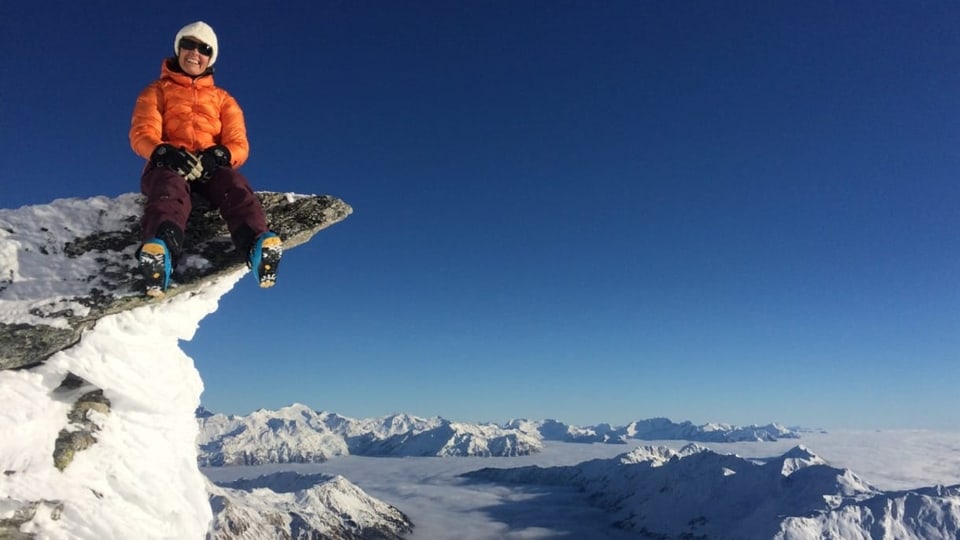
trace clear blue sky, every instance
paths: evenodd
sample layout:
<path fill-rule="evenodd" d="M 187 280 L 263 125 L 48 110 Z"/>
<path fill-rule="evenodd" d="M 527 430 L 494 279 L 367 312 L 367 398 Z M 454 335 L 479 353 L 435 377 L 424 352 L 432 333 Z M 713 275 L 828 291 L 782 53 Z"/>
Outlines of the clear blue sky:
<path fill-rule="evenodd" d="M 277 288 L 263 292 L 245 278 L 186 346 L 206 381 L 205 406 L 218 412 L 241 413 L 297 402 L 358 418 L 401 412 L 467 421 L 549 417 L 576 424 L 623 423 L 643 418 L 838 427 L 955 427 L 960 406 L 960 153 L 960 3 L 922 1 L 462 1 L 384 2 L 286 2 L 275 8 L 259 2 L 4 2 L 1 17 L 0 168 L 3 207 L 138 190 L 142 161 L 128 148 L 127 131 L 136 93 L 157 77 L 178 28 L 200 18 L 213 26 L 221 41 L 215 81 L 236 96 L 245 111 L 253 153 L 243 169 L 256 189 L 337 195 L 355 207 L 354 215 L 286 256 Z"/>

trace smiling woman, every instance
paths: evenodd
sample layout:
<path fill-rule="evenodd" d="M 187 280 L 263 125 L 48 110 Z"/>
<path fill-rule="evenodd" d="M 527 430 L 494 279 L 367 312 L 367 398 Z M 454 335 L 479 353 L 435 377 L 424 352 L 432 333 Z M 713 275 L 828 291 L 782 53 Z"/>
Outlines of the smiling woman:
<path fill-rule="evenodd" d="M 178 59 L 181 69 L 188 74 L 193 76 L 197 76 L 203 73 L 211 63 L 211 56 L 213 53 L 213 48 L 208 44 L 197 41 L 189 37 L 185 37 L 180 39 L 178 44 L 179 48 Z"/>
<path fill-rule="evenodd" d="M 270 287 L 276 282 L 276 272 L 282 253 L 282 240 L 268 228 L 264 211 L 245 176 L 236 171 L 246 160 L 249 146 L 243 113 L 238 103 L 230 94 L 215 85 L 212 74 L 218 51 L 217 37 L 212 28 L 201 20 L 182 27 L 174 39 L 176 56 L 163 62 L 160 79 L 143 90 L 137 99 L 129 135 L 131 145 L 137 154 L 149 160 L 141 179 L 141 190 L 147 198 L 141 223 L 143 244 L 137 253 L 147 296 L 162 297 L 169 286 L 174 269 L 181 256 L 187 222 L 192 208 L 191 195 L 196 194 L 218 209 L 226 222 L 235 246 L 253 270 L 261 287 Z"/>
<path fill-rule="evenodd" d="M 217 36 L 211 27 L 202 21 L 198 21 L 183 27 L 175 36 L 174 48 L 180 67 L 186 73 L 195 77 L 201 75 L 216 62 L 219 50 Z"/>

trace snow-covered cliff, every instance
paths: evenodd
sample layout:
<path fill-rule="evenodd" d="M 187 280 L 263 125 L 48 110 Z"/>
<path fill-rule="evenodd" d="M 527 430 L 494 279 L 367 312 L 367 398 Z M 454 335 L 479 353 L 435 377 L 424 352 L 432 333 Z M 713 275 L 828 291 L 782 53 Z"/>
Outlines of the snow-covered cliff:
<path fill-rule="evenodd" d="M 192 360 L 179 348 L 179 340 L 191 340 L 202 319 L 217 309 L 219 301 L 246 272 L 243 262 L 226 247 L 230 240 L 214 212 L 197 212 L 191 219 L 191 237 L 186 263 L 176 277 L 179 284 L 159 303 L 140 296 L 133 253 L 139 243 L 136 225 L 141 208 L 138 196 L 131 194 L 115 198 L 73 199 L 0 212 L 0 477 L 0 538 L 29 538 L 82 540 L 274 538 L 295 530 L 313 536 L 335 531 L 339 538 L 394 537 L 412 526 L 397 510 L 368 496 L 344 479 L 315 479 L 316 485 L 301 485 L 294 505 L 268 485 L 250 491 L 212 486 L 197 468 L 199 428 L 195 416 L 203 386 Z M 287 249 L 298 246 L 322 229 L 349 216 L 351 207 L 332 197 L 260 194 L 272 225 L 284 238 Z M 252 508 L 277 514 L 270 534 L 259 536 L 239 526 L 243 512 Z M 303 516 L 327 516 L 321 522 Z"/>

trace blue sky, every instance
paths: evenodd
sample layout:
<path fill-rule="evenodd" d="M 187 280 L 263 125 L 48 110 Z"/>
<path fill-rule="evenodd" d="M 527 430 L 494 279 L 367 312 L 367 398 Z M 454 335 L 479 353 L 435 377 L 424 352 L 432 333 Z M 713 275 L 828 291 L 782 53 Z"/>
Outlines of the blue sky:
<path fill-rule="evenodd" d="M 470 421 L 550 417 L 576 424 L 621 423 L 660 415 L 679 420 L 874 428 L 905 427 L 956 428 L 960 373 L 960 211 L 960 104 L 960 5 L 952 2 L 625 2 L 451 1 L 289 2 L 275 8 L 252 2 L 169 2 L 150 7 L 118 2 L 3 4 L 0 112 L 2 207 L 138 190 L 142 160 L 130 151 L 127 135 L 135 95 L 155 78 L 180 26 L 201 18 L 213 26 L 221 42 L 215 81 L 234 95 L 245 110 L 252 150 L 244 171 L 256 189 L 337 195 L 354 207 L 354 215 L 286 256 L 277 288 L 261 292 L 249 277 L 230 293 L 186 348 L 205 379 L 204 405 L 215 411 L 240 414 L 297 402 L 358 418 L 400 412 Z"/>

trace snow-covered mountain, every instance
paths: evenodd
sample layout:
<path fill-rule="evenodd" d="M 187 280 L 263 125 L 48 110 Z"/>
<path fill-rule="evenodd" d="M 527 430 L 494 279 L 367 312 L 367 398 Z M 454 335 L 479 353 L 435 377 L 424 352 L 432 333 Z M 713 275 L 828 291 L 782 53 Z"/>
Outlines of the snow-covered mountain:
<path fill-rule="evenodd" d="M 193 247 L 177 285 L 163 301 L 148 301 L 138 292 L 133 253 L 138 243 L 139 197 L 130 193 L 116 198 L 58 200 L 50 204 L 0 211 L 0 465 L 0 538 L 65 540 L 194 539 L 204 538 L 262 540 L 277 538 L 397 538 L 412 526 L 398 510 L 368 496 L 344 478 L 300 480 L 292 493 L 269 479 L 253 490 L 212 486 L 198 468 L 196 411 L 203 386 L 192 360 L 180 348 L 179 340 L 190 340 L 204 317 L 216 310 L 219 300 L 247 271 L 221 244 L 230 242 L 215 214 L 198 213 Z M 292 248 L 351 213 L 349 206 L 334 198 L 260 193 L 271 221 Z"/>
<path fill-rule="evenodd" d="M 201 408 L 197 414 L 201 432 L 200 464 L 204 466 L 247 465 L 321 462 L 338 455 L 391 456 L 520 456 L 542 451 L 544 441 L 625 444 L 631 439 L 650 440 L 685 440 L 707 442 L 764 441 L 800 437 L 795 431 L 777 425 L 741 427 L 723 424 L 696 426 L 689 422 L 678 424 L 663 418 L 637 421 L 621 427 L 612 427 L 607 424 L 585 427 L 572 426 L 553 420 L 512 420 L 502 425 L 455 422 L 437 417 L 428 419 L 402 414 L 366 419 L 354 419 L 327 412 L 315 411 L 305 405 L 295 404 L 278 410 L 259 410 L 246 416 L 214 414 Z"/>
<path fill-rule="evenodd" d="M 529 433 L 538 433 L 543 440 L 591 443 L 625 443 L 631 440 L 680 440 L 706 442 L 774 441 L 779 439 L 800 438 L 799 431 L 776 424 L 744 426 L 711 423 L 698 426 L 688 421 L 675 423 L 666 418 L 654 418 L 631 422 L 624 426 L 614 427 L 609 424 L 583 427 L 572 426 L 555 420 L 532 421 L 528 420 L 512 420 L 503 426 L 507 428 L 519 429 Z"/>
<path fill-rule="evenodd" d="M 575 466 L 546 468 L 532 467 L 509 469 L 486 468 L 463 475 L 476 480 L 516 484 L 568 486 L 583 490 L 593 504 L 609 511 L 611 525 L 649 538 L 703 538 L 718 539 L 767 538 L 789 540 L 895 538 L 905 540 L 956 539 L 960 533 L 960 486 L 938 486 L 909 491 L 883 492 L 870 485 L 848 470 L 835 468 L 801 445 L 776 458 L 757 462 L 690 444 L 677 451 L 664 447 L 645 446 L 612 459 L 592 460 Z"/>
<path fill-rule="evenodd" d="M 284 472 L 208 487 L 214 518 L 208 538 L 212 540 L 230 540 L 242 538 L 272 539 L 277 538 L 334 538 L 344 540 L 376 539 L 385 540 L 396 540 L 412 530 L 413 525 L 405 515 L 395 508 L 371 497 L 342 476 L 303 475 L 293 472 Z"/>
<path fill-rule="evenodd" d="M 304 405 L 295 404 L 275 411 L 259 410 L 247 416 L 229 416 L 201 411 L 198 415 L 200 430 L 200 465 L 207 466 L 319 462 L 340 455 L 397 456 L 508 456 L 525 455 L 541 450 L 540 438 L 517 429 L 507 429 L 491 424 L 467 424 L 436 418 L 427 419 L 401 414 L 372 419 L 353 419 L 330 413 L 315 411 Z"/>

